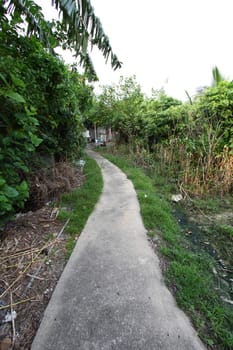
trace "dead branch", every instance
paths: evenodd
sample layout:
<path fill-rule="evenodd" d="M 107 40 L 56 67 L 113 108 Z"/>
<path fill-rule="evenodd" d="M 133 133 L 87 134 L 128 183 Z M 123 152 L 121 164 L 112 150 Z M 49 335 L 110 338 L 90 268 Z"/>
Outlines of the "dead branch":
<path fill-rule="evenodd" d="M 14 303 L 6 305 L 0 307 L 0 310 L 2 310 L 10 308 L 12 304 L 12 308 L 13 307 L 30 301 L 36 302 L 37 300 L 34 299 L 34 297 L 30 297 L 32 298 L 28 298 Z"/>
<path fill-rule="evenodd" d="M 180 192 L 184 194 L 185 198 L 187 198 L 194 204 L 195 204 L 193 200 L 185 189 L 183 187 L 181 182 L 179 185 Z M 198 209 L 195 205 L 196 208 L 201 214 L 202 215 L 208 219 L 208 220 L 212 222 L 213 220 L 207 215 L 199 208 Z"/>
<path fill-rule="evenodd" d="M 32 275 L 28 273 L 27 276 L 35 279 L 42 280 L 42 281 L 46 279 L 39 277 L 35 275 Z"/>
<path fill-rule="evenodd" d="M 35 278 L 39 279 L 39 277 L 38 276 L 43 265 L 44 261 L 43 261 L 39 267 L 38 267 L 28 284 L 25 290 L 26 292 L 30 287 L 31 289 L 31 287 L 33 283 Z M 59 233 L 58 233 L 54 242 L 54 244 L 52 244 L 48 250 L 48 254 L 50 253 L 56 241 L 60 239 L 61 236 L 64 231 L 64 230 L 68 224 L 70 220 L 70 217 L 63 226 Z"/>
<path fill-rule="evenodd" d="M 14 346 L 16 334 L 15 327 L 15 321 L 13 315 L 13 303 L 12 292 L 10 292 L 10 305 L 11 313 L 12 329 L 12 349 Z"/>
<path fill-rule="evenodd" d="M 45 245 L 39 250 L 37 255 L 30 261 L 21 273 L 11 284 L 0 296 L 0 298 L 3 298 L 9 290 L 11 290 L 14 285 L 19 281 L 31 266 L 37 259 L 43 250 L 51 246 L 52 245 L 54 245 L 57 240 L 56 238 L 54 241 L 50 242 L 50 243 Z"/>

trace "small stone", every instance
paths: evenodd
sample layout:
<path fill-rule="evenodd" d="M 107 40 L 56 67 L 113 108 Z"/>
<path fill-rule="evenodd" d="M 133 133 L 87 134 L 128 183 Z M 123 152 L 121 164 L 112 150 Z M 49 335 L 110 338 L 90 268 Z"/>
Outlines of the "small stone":
<path fill-rule="evenodd" d="M 171 200 L 176 203 L 177 203 L 183 199 L 183 196 L 180 194 L 175 194 L 177 195 L 172 195 Z"/>

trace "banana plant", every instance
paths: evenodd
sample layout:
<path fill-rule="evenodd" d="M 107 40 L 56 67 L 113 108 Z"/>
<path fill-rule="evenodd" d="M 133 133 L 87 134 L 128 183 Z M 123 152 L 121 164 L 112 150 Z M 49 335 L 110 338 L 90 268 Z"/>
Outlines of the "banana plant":
<path fill-rule="evenodd" d="M 108 37 L 104 31 L 100 20 L 95 14 L 92 6 L 90 0 L 51 0 L 52 5 L 60 14 L 62 28 L 65 33 L 66 41 L 70 48 L 74 49 L 77 57 L 79 57 L 80 63 L 85 69 L 94 72 L 94 68 L 89 55 L 87 51 L 95 45 L 102 53 L 107 62 L 110 58 L 111 65 L 114 70 L 121 68 L 122 64 L 117 57 L 112 48 Z M 41 7 L 32 0 L 0 0 L 0 6 L 4 6 L 10 15 L 20 15 L 23 21 L 27 22 L 27 35 L 36 35 L 43 44 L 48 48 L 51 36 L 53 35 L 50 24 L 45 19 Z"/>

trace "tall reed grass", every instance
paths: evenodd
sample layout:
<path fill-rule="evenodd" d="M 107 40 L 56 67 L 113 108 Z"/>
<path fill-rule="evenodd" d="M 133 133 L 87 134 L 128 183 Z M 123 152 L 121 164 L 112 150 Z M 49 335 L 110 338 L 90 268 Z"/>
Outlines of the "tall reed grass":
<path fill-rule="evenodd" d="M 186 145 L 178 140 L 175 140 L 168 145 L 156 145 L 153 156 L 157 165 L 155 168 L 161 174 L 168 175 L 176 179 L 181 189 L 191 194 L 202 196 L 213 194 L 225 195 L 233 190 L 233 156 L 229 151 L 229 147 L 224 147 L 223 151 L 219 154 L 216 154 L 214 148 L 209 147 L 207 152 L 200 150 L 191 152 L 187 149 Z"/>

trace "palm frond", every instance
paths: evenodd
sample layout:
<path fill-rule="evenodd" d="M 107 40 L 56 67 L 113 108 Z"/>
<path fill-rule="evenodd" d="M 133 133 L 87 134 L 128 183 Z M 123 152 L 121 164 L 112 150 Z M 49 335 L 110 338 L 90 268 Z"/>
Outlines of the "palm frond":
<path fill-rule="evenodd" d="M 92 62 L 88 53 L 88 47 L 97 46 L 102 53 L 106 61 L 111 60 L 111 65 L 114 70 L 120 68 L 122 64 L 112 50 L 109 39 L 103 29 L 100 19 L 95 14 L 92 6 L 90 0 L 51 0 L 53 5 L 59 12 L 62 17 L 61 21 L 67 37 L 67 42 L 70 47 L 75 50 L 75 54 L 80 57 L 80 61 L 84 68 L 88 70 L 91 75 L 96 76 Z M 49 49 L 49 39 L 52 34 L 52 32 L 48 22 L 44 18 L 41 7 L 36 4 L 34 0 L 3 0 L 4 7 L 7 7 L 8 13 L 13 14 L 16 10 L 24 17 L 27 24 L 27 29 L 28 35 L 35 34 Z"/>
<path fill-rule="evenodd" d="M 41 7 L 38 5 L 32 0 L 5 0 L 4 3 L 7 7 L 7 12 L 11 14 L 14 14 L 15 10 L 19 11 L 22 16 L 25 16 L 25 20 L 27 23 L 27 34 L 29 35 L 34 34 L 38 36 L 39 40 L 48 45 L 48 33 L 45 32 L 48 31 L 48 25 L 44 18 Z"/>
<path fill-rule="evenodd" d="M 88 81 L 98 81 L 98 77 L 95 70 L 93 63 L 88 53 L 84 54 L 86 55 L 81 55 L 80 62 L 84 68 L 86 77 L 87 77 Z"/>
<path fill-rule="evenodd" d="M 101 23 L 98 17 L 95 16 L 93 7 L 92 6 L 90 0 L 52 0 L 52 5 L 58 10 L 62 13 L 62 20 L 67 30 L 69 40 L 72 42 L 76 51 L 76 54 L 82 53 L 84 55 L 87 53 L 88 43 L 91 43 L 92 46 L 96 45 L 103 54 L 107 62 L 110 56 L 111 58 L 111 64 L 114 69 L 120 68 L 122 64 L 118 59 L 116 55 L 114 54 L 108 38 L 104 31 Z"/>

